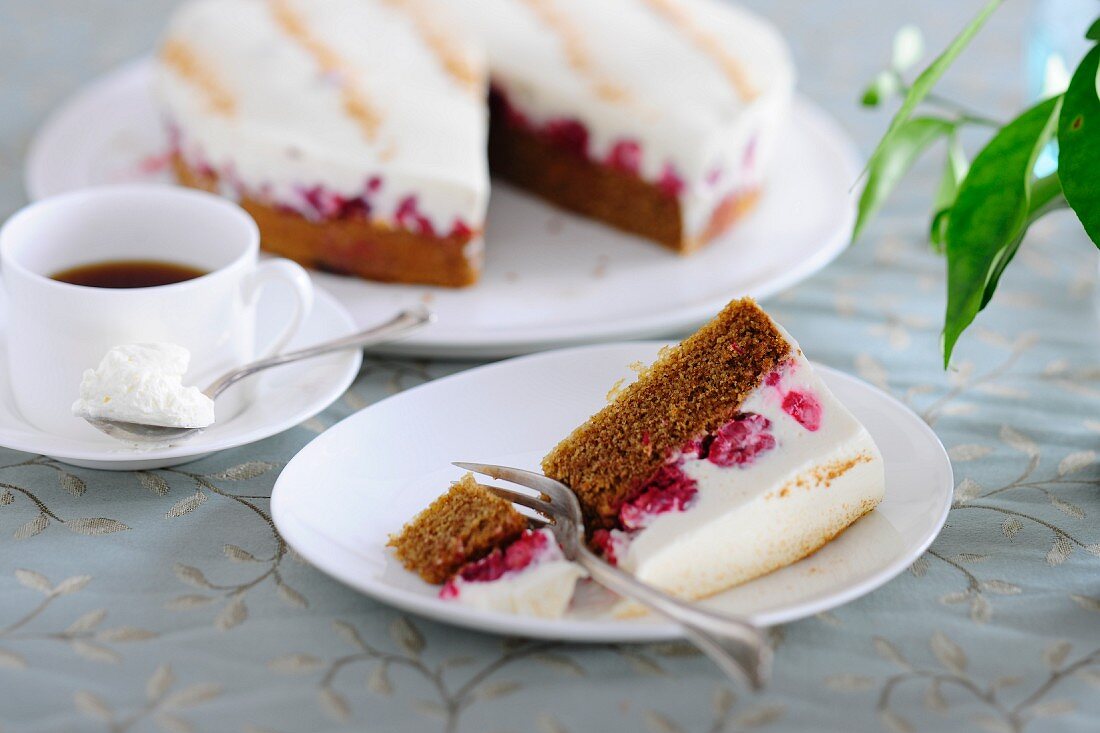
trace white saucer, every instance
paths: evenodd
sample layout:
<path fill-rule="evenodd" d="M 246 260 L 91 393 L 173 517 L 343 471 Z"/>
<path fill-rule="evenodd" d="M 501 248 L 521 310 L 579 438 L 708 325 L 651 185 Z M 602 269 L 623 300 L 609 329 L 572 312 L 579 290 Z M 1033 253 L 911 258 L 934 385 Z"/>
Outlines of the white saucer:
<path fill-rule="evenodd" d="M 450 461 L 466 460 L 537 469 L 539 458 L 606 401 L 607 390 L 621 377 L 632 375 L 627 365 L 636 360 L 652 361 L 660 344 L 649 342 L 575 348 L 519 358 L 467 371 L 403 392 L 360 411 L 315 439 L 285 467 L 272 492 L 272 517 L 282 536 L 314 566 L 377 600 L 444 622 L 494 633 L 580 641 L 643 641 L 678 637 L 677 627 L 656 619 L 612 620 L 606 615 L 606 599 L 599 593 L 581 599 L 564 619 L 550 620 L 481 611 L 437 598 L 438 590 L 402 568 L 385 546 L 388 537 L 462 474 Z M 952 469 L 944 448 L 928 426 L 900 402 L 855 377 L 818 366 L 826 383 L 869 429 L 886 459 L 887 496 L 878 508 L 816 554 L 800 562 L 703 602 L 724 613 L 743 615 L 764 626 L 788 622 L 833 608 L 874 590 L 905 570 L 930 544 L 945 522 L 953 490 Z"/>
<path fill-rule="evenodd" d="M 283 431 L 317 414 L 341 396 L 355 379 L 362 361 L 361 351 L 351 350 L 277 368 L 255 376 L 254 399 L 244 411 L 224 423 L 218 423 L 192 439 L 177 446 L 152 450 L 134 449 L 89 429 L 87 439 L 51 435 L 28 424 L 16 410 L 8 381 L 4 322 L 0 321 L 0 446 L 47 456 L 72 465 L 105 470 L 144 470 L 181 464 L 201 458 L 214 452 L 251 443 Z M 346 310 L 328 293 L 316 289 L 312 312 L 288 347 L 294 349 L 347 335 L 355 330 L 354 322 Z M 290 315 L 292 305 L 281 290 L 269 289 L 261 294 L 258 307 L 257 344 L 269 343 Z M 380 310 L 376 315 L 376 323 L 385 312 Z"/>
<path fill-rule="evenodd" d="M 391 353 L 460 358 L 500 357 L 578 343 L 661 336 L 697 327 L 734 296 L 766 297 L 805 279 L 833 260 L 846 247 L 854 220 L 855 200 L 850 191 L 861 166 L 847 134 L 822 109 L 799 97 L 779 148 L 773 175 L 756 210 L 729 236 L 688 259 L 591 221 L 569 215 L 495 181 L 488 223 L 486 270 L 478 286 L 464 290 L 380 284 L 320 273 L 315 279 L 347 307 L 361 326 L 372 322 L 379 308 L 395 310 L 428 298 L 438 315 L 438 323 L 384 349 Z M 35 199 L 95 184 L 167 179 L 166 172 L 143 170 L 141 163 L 165 148 L 159 117 L 148 92 L 151 63 L 143 58 L 101 78 L 60 108 L 40 130 L 30 149 L 24 174 L 29 195 Z"/>

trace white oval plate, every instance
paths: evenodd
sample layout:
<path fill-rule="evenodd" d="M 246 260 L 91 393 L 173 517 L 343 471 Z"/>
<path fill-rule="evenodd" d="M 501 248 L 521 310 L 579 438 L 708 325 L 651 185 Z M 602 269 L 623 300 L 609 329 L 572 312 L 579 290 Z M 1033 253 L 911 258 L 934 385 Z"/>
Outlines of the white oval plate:
<path fill-rule="evenodd" d="M 797 101 L 773 167 L 774 173 L 756 210 L 728 237 L 687 258 L 596 223 L 560 211 L 495 181 L 488 221 L 486 269 L 479 285 L 463 290 L 373 283 L 318 272 L 314 278 L 346 305 L 360 325 L 370 324 L 378 312 L 393 311 L 418 301 L 429 300 L 439 316 L 437 324 L 383 349 L 389 353 L 458 358 L 486 358 L 526 353 L 568 344 L 660 336 L 696 328 L 734 296 L 767 297 L 812 275 L 836 257 L 848 243 L 854 218 L 854 199 L 850 191 L 860 168 L 851 140 L 827 114 L 802 97 Z M 28 194 L 35 199 L 95 184 L 168 179 L 165 170 L 147 166 L 165 146 L 157 113 L 149 94 L 150 61 L 143 58 L 99 79 L 55 112 L 35 137 L 26 163 L 25 178 Z"/>
<path fill-rule="evenodd" d="M 537 469 L 540 457 L 605 402 L 608 390 L 619 378 L 631 375 L 627 365 L 637 360 L 651 362 L 661 344 L 645 342 L 576 348 L 523 357 L 471 370 L 406 391 L 366 408 L 316 438 L 286 466 L 273 489 L 272 516 L 282 536 L 314 566 L 377 600 L 444 622 L 495 633 L 579 641 L 644 641 L 679 637 L 678 627 L 656 619 L 611 620 L 601 594 L 585 595 L 563 619 L 551 620 L 481 611 L 437 598 L 438 589 L 403 569 L 385 546 L 388 537 L 462 475 L 450 462 L 466 460 Z M 900 402 L 856 378 L 818 366 L 827 384 L 868 428 L 885 456 L 887 495 L 881 505 L 816 554 L 793 565 L 702 602 L 723 613 L 747 616 L 762 627 L 787 622 L 833 608 L 874 590 L 904 570 L 929 546 L 945 521 L 953 490 L 952 469 L 944 448 L 928 425 Z"/>
<path fill-rule="evenodd" d="M 181 464 L 201 458 L 214 452 L 258 441 L 288 429 L 321 412 L 344 393 L 358 374 L 363 353 L 354 349 L 273 369 L 250 379 L 255 396 L 242 412 L 224 423 L 219 422 L 190 440 L 174 446 L 149 450 L 131 448 L 89 427 L 85 438 L 51 435 L 27 423 L 15 407 L 7 374 L 7 361 L 3 322 L 0 318 L 0 446 L 48 456 L 73 465 L 104 470 L 144 470 Z M 354 332 L 355 325 L 347 311 L 328 293 L 316 289 L 313 309 L 286 349 L 291 350 L 342 337 Z M 257 344 L 269 343 L 279 332 L 293 312 L 294 303 L 285 289 L 269 288 L 262 292 L 258 303 Z M 382 319 L 375 313 L 375 323 Z"/>

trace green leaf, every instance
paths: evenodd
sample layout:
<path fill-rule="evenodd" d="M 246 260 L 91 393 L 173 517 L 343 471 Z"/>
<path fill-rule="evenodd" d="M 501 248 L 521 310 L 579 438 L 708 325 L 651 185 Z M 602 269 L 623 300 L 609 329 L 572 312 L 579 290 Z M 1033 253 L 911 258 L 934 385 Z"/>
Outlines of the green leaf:
<path fill-rule="evenodd" d="M 869 220 L 875 215 L 900 180 L 912 166 L 918 157 L 935 141 L 952 133 L 956 127 L 953 122 L 933 117 L 918 117 L 906 120 L 890 143 L 870 165 L 867 183 L 861 195 L 852 240 L 856 240 Z"/>
<path fill-rule="evenodd" d="M 988 301 L 1004 268 L 1014 255 L 1027 228 L 1032 196 L 1032 178 L 1038 154 L 1051 138 L 1062 102 L 1061 97 L 1055 97 L 1032 107 L 999 131 L 978 155 L 960 189 L 948 222 L 946 248 L 948 263 L 948 293 L 943 345 L 945 368 L 958 338 Z"/>
<path fill-rule="evenodd" d="M 935 212 L 930 228 L 930 240 L 940 250 L 945 242 L 950 210 L 956 199 L 959 187 L 969 171 L 969 163 L 957 132 L 953 130 L 948 139 L 948 150 L 943 174 L 935 198 L 933 207 Z"/>
<path fill-rule="evenodd" d="M 1097 41 L 1100 41 L 1100 18 L 1098 18 L 1090 27 L 1086 33 L 1086 39 Z"/>
<path fill-rule="evenodd" d="M 982 10 L 953 40 L 949 45 L 914 81 L 901 105 L 868 162 L 868 171 L 875 161 L 892 142 L 902 125 L 906 122 L 953 62 L 979 31 L 991 15 L 1001 4 L 1004 0 L 990 0 Z"/>
<path fill-rule="evenodd" d="M 1096 177 L 1100 167 L 1100 101 L 1097 97 L 1095 81 L 1100 63 L 1100 45 L 1090 51 L 1075 72 L 1066 93 L 1058 125 L 1059 160 L 1058 170 L 1065 198 L 1077 215 L 1089 237 L 1100 247 L 1100 188 Z"/>

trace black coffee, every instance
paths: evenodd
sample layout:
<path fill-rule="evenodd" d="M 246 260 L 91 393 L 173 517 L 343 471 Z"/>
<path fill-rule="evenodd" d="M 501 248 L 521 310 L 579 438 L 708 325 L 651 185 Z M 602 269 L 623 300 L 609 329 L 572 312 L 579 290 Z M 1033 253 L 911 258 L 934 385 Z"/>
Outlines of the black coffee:
<path fill-rule="evenodd" d="M 173 284 L 193 279 L 208 274 L 204 271 L 187 265 L 168 262 L 148 260 L 114 260 L 79 266 L 63 270 L 52 275 L 51 279 L 71 284 L 90 287 L 123 289 L 152 287 Z"/>

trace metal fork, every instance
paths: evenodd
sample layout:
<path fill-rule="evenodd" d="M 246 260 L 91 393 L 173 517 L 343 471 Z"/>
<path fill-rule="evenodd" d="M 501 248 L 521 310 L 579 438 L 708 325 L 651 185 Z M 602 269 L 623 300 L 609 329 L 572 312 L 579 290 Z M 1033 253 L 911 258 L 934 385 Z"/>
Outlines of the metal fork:
<path fill-rule="evenodd" d="M 639 602 L 661 615 L 679 624 L 689 640 L 705 654 L 731 679 L 747 681 L 752 689 L 759 690 L 770 674 L 772 651 L 760 629 L 741 619 L 719 615 L 680 600 L 636 579 L 628 573 L 605 562 L 586 547 L 583 518 L 578 498 L 566 485 L 537 473 L 508 467 L 456 461 L 455 466 L 496 479 L 506 480 L 540 492 L 541 498 L 494 486 L 485 487 L 497 495 L 537 512 L 549 526 L 567 558 L 581 564 L 595 581 L 617 594 Z"/>

